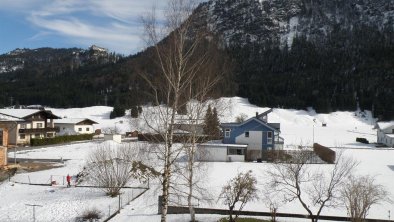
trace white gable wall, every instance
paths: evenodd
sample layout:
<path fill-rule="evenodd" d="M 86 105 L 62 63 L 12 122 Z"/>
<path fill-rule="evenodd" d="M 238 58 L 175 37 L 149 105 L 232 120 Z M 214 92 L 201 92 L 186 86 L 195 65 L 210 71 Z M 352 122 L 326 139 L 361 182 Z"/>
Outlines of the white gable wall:
<path fill-rule="evenodd" d="M 377 137 L 377 142 L 383 144 L 384 144 L 389 147 L 394 147 L 394 134 L 391 133 L 387 134 L 380 130 L 378 130 Z"/>
<path fill-rule="evenodd" d="M 259 152 L 262 148 L 263 138 L 263 132 L 261 131 L 249 131 L 249 137 L 245 137 L 245 133 L 244 133 L 240 135 L 235 138 L 235 142 L 238 144 L 247 144 L 248 146 L 248 150 L 259 150 Z"/>
<path fill-rule="evenodd" d="M 78 134 L 90 134 L 94 133 L 94 129 L 93 125 L 75 125 L 74 127 L 74 131 Z"/>
<path fill-rule="evenodd" d="M 93 125 L 77 125 L 69 123 L 55 123 L 55 127 L 56 126 L 60 128 L 60 133 L 59 131 L 58 135 L 69 135 L 86 134 L 90 134 L 94 133 L 94 129 Z"/>

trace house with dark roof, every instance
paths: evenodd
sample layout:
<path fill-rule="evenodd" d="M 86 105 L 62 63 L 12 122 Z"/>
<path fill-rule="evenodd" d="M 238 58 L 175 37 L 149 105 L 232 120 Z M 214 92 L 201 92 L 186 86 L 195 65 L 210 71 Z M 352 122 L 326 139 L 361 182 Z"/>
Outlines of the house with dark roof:
<path fill-rule="evenodd" d="M 43 138 L 54 137 L 58 130 L 54 125 L 54 119 L 58 119 L 61 117 L 55 116 L 52 112 L 47 110 L 27 109 L 0 109 L 0 117 L 4 117 L 2 122 L 8 129 L 8 143 L 11 145 L 18 145 L 29 144 L 31 138 Z"/>
<path fill-rule="evenodd" d="M 280 137 L 280 123 L 268 123 L 268 114 L 272 112 L 272 109 L 269 110 L 260 114 L 256 113 L 256 116 L 239 123 L 225 123 L 221 124 L 222 131 L 224 136 L 223 141 L 224 144 L 242 144 L 247 145 L 245 156 L 246 161 L 252 161 L 261 159 L 265 159 L 263 155 L 264 155 L 265 151 L 283 149 L 283 143 L 284 141 L 282 137 Z"/>
<path fill-rule="evenodd" d="M 59 127 L 59 131 L 58 135 L 70 135 L 87 134 L 91 134 L 95 133 L 94 124 L 98 124 L 98 123 L 90 119 L 86 118 L 66 118 L 62 119 L 58 119 L 54 121 L 55 127 Z"/>

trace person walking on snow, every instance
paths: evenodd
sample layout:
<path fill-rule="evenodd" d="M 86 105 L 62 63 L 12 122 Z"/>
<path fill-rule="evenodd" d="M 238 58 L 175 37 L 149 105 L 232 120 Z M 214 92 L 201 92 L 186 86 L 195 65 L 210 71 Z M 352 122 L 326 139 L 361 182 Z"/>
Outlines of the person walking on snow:
<path fill-rule="evenodd" d="M 71 181 L 71 176 L 68 174 L 66 178 L 67 182 L 67 187 L 71 187 L 70 183 Z"/>

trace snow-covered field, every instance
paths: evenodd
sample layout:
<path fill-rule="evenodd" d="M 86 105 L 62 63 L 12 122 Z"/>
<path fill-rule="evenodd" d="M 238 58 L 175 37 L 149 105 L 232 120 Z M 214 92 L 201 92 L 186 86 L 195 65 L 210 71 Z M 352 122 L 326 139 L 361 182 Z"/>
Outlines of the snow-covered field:
<path fill-rule="evenodd" d="M 314 141 L 330 147 L 341 147 L 345 156 L 351 157 L 360 162 L 356 170 L 358 174 L 375 176 L 377 181 L 384 186 L 394 195 L 394 172 L 390 166 L 394 166 L 394 149 L 386 149 L 376 148 L 372 145 L 356 143 L 356 137 L 365 137 L 371 142 L 376 142 L 376 132 L 373 128 L 374 122 L 369 113 L 341 112 L 336 112 L 329 114 L 317 114 L 313 111 L 275 109 L 268 117 L 270 122 L 276 122 L 281 123 L 282 136 L 285 140 L 285 146 L 305 144 L 310 144 Z M 32 219 L 32 208 L 24 204 L 39 204 L 44 207 L 36 207 L 36 221 L 72 221 L 86 209 L 96 207 L 105 213 L 111 203 L 116 202 L 113 198 L 107 198 L 101 190 L 90 188 L 67 188 L 63 186 L 45 187 L 17 184 L 10 182 L 4 182 L 0 187 L 0 221 L 28 221 Z M 16 156 L 25 158 L 70 159 L 65 162 L 63 167 L 39 172 L 18 174 L 11 179 L 14 181 L 23 181 L 30 180 L 44 183 L 50 180 L 50 176 L 75 175 L 81 170 L 90 151 L 96 148 L 99 142 L 91 142 L 87 143 L 73 144 L 18 152 Z M 268 163 L 208 163 L 208 170 L 206 174 L 206 185 L 215 201 L 210 205 L 201 205 L 218 208 L 226 208 L 216 200 L 222 186 L 238 172 L 246 171 L 251 169 L 258 178 L 258 186 L 261 190 L 266 179 L 263 173 L 272 166 Z M 110 107 L 90 107 L 78 109 L 51 109 L 55 114 L 63 117 L 76 118 L 89 118 L 99 123 L 95 128 L 114 128 L 115 124 L 122 132 L 145 129 L 140 120 L 131 120 L 127 116 L 109 121 Z M 157 212 L 157 198 L 158 194 L 154 188 L 160 185 L 153 183 L 151 189 L 141 197 L 133 202 L 111 221 L 121 222 L 128 221 L 161 221 Z M 232 98 L 223 98 L 217 101 L 221 122 L 234 121 L 236 116 L 244 114 L 251 118 L 257 112 L 262 112 L 268 109 L 253 106 L 245 99 L 236 97 Z M 387 203 L 371 208 L 369 218 L 388 219 L 389 211 L 394 212 L 394 203 Z M 279 207 L 279 212 L 306 213 L 296 201 Z M 262 199 L 258 201 L 248 204 L 244 210 L 268 210 Z M 346 216 L 346 210 L 342 208 L 324 210 L 323 215 L 331 215 Z M 222 216 L 213 215 L 198 215 L 199 221 L 215 221 Z M 188 221 L 188 215 L 169 215 L 169 221 Z M 317 165 L 313 167 L 330 168 L 330 165 Z M 121 125 L 120 120 L 124 120 Z M 321 125 L 325 123 L 325 128 Z M 13 157 L 13 152 L 9 155 Z"/>

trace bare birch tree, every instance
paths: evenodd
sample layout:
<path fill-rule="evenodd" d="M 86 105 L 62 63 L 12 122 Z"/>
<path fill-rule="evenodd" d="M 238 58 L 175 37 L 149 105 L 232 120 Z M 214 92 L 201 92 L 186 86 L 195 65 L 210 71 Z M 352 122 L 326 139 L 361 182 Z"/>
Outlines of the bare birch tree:
<path fill-rule="evenodd" d="M 193 22 L 191 16 L 196 5 L 194 1 L 190 0 L 169 0 L 168 8 L 165 13 L 164 29 L 160 29 L 156 17 L 155 12 L 144 18 L 145 32 L 146 42 L 152 46 L 153 55 L 153 59 L 159 71 L 158 75 L 154 75 L 150 73 L 145 73 L 141 75 L 151 87 L 153 92 L 152 95 L 154 105 L 158 108 L 151 111 L 150 115 L 143 111 L 143 118 L 153 133 L 157 135 L 162 143 L 155 145 L 155 152 L 160 163 L 162 188 L 162 208 L 161 222 L 166 221 L 167 212 L 170 193 L 170 189 L 173 183 L 172 178 L 176 161 L 183 151 L 185 146 L 174 146 L 174 125 L 176 121 L 177 112 L 181 110 L 187 102 L 194 99 L 199 100 L 206 97 L 207 93 L 217 82 L 217 77 L 206 75 L 200 75 L 203 68 L 210 62 L 209 50 L 202 50 L 202 44 L 206 38 L 206 33 L 192 29 Z M 192 135 L 187 151 L 189 152 L 188 158 L 193 159 L 196 140 Z M 193 178 L 193 172 L 191 170 L 189 176 L 190 185 L 194 184 L 190 179 Z M 191 198 L 194 193 L 190 193 Z M 195 168 L 192 166 L 187 169 Z"/>
<path fill-rule="evenodd" d="M 179 180 L 177 182 L 173 187 L 175 196 L 185 196 L 187 200 L 187 204 L 189 208 L 190 216 L 190 221 L 196 221 L 194 207 L 196 199 L 198 202 L 203 201 L 209 202 L 209 191 L 202 185 L 203 179 L 207 172 L 207 164 L 201 161 L 205 154 L 202 152 L 197 150 L 197 145 L 205 140 L 207 136 L 202 134 L 202 118 L 207 106 L 204 102 L 205 98 L 210 90 L 210 87 L 203 87 L 206 86 L 204 82 L 200 82 L 198 88 L 202 86 L 200 96 L 195 97 L 191 96 L 195 99 L 187 104 L 188 116 L 187 124 L 190 129 L 187 135 L 185 135 L 185 140 L 183 143 L 184 152 L 186 159 L 185 163 L 180 163 L 176 165 Z"/>
<path fill-rule="evenodd" d="M 381 185 L 375 183 L 374 177 L 368 176 L 349 176 L 348 180 L 344 185 L 341 191 L 342 197 L 342 202 L 346 207 L 352 222 L 360 222 L 364 221 L 372 205 L 375 205 L 386 201 L 390 202 L 389 194 L 385 187 Z"/>
<path fill-rule="evenodd" d="M 308 164 L 310 156 L 308 153 L 301 151 L 294 155 L 293 154 L 292 163 L 280 163 L 272 164 L 272 168 L 268 172 L 268 177 L 270 178 L 269 185 L 271 189 L 283 195 L 284 201 L 289 202 L 297 200 L 308 213 L 312 222 L 317 222 L 324 207 L 337 207 L 340 199 L 340 190 L 341 186 L 357 164 L 354 160 L 346 158 L 340 153 L 337 157 L 337 162 L 330 166 L 326 166 L 332 168 L 328 171 L 324 171 L 314 164 Z M 315 214 L 313 211 L 316 209 Z"/>

